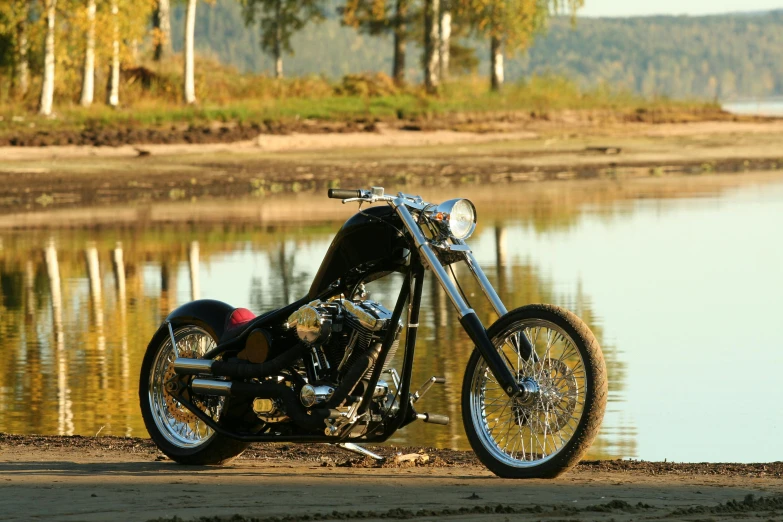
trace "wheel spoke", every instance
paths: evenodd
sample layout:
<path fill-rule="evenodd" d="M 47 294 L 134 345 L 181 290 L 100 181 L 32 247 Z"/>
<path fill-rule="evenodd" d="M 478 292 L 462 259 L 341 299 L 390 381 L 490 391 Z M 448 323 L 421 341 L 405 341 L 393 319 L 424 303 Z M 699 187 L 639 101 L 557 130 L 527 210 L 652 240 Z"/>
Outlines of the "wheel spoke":
<path fill-rule="evenodd" d="M 534 466 L 560 452 L 574 436 L 584 411 L 587 374 L 582 354 L 567 333 L 555 325 L 544 320 L 534 319 L 512 325 L 504 336 L 494 341 L 498 350 L 528 395 L 513 400 L 507 396 L 482 359 L 474 372 L 471 411 L 483 445 L 498 459 L 513 466 Z M 525 357 L 522 350 L 522 335 L 534 349 L 529 357 Z"/>
<path fill-rule="evenodd" d="M 176 377 L 172 367 L 175 359 L 172 341 L 167 338 L 160 348 L 150 373 L 149 398 L 155 423 L 161 433 L 170 443 L 182 448 L 192 448 L 203 444 L 213 436 L 213 430 L 168 393 L 165 387 L 166 381 Z M 197 326 L 187 326 L 175 330 L 174 335 L 177 348 L 180 356 L 198 358 L 215 346 L 215 341 L 207 332 Z M 223 397 L 216 403 L 210 398 L 197 397 L 188 398 L 192 403 L 213 419 L 217 420 L 222 409 Z"/>

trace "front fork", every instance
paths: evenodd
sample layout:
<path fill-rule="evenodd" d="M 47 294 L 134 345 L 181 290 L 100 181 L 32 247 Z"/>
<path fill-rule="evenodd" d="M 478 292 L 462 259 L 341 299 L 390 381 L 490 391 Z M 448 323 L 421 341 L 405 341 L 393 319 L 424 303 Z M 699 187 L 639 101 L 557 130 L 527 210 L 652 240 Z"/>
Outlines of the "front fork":
<path fill-rule="evenodd" d="M 399 216 L 412 236 L 425 266 L 429 267 L 459 313 L 461 324 L 478 349 L 497 381 L 508 396 L 515 397 L 523 393 L 516 378 L 506 364 L 489 337 L 486 330 L 474 310 L 470 308 L 446 270 L 403 201 L 397 200 L 394 206 Z M 499 316 L 506 314 L 507 310 L 470 251 L 465 249 L 466 263 Z M 520 336 L 523 344 L 520 349 L 532 354 L 533 348 L 525 336 Z"/>

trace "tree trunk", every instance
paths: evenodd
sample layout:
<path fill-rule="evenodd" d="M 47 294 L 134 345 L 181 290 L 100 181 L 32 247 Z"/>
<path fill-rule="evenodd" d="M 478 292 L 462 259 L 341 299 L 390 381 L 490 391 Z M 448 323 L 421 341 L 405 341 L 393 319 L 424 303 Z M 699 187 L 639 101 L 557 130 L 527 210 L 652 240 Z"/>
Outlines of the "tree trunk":
<path fill-rule="evenodd" d="M 87 29 L 85 54 L 84 58 L 83 81 L 80 102 L 82 106 L 88 107 L 93 103 L 94 97 L 95 65 L 95 26 L 96 4 L 95 0 L 88 0 L 87 5 L 87 19 L 88 25 Z"/>
<path fill-rule="evenodd" d="M 170 14 L 170 0 L 158 0 L 156 9 L 153 18 L 153 22 L 155 33 L 154 60 L 159 61 L 169 57 L 171 53 L 171 37 Z"/>
<path fill-rule="evenodd" d="M 447 81 L 449 76 L 450 47 L 451 27 L 452 17 L 450 0 L 443 0 L 440 18 L 440 50 L 439 48 L 440 77 L 441 81 Z"/>
<path fill-rule="evenodd" d="M 119 104 L 120 61 L 119 54 L 120 49 L 118 17 L 118 7 L 117 0 L 113 0 L 111 6 L 113 30 L 112 54 L 107 94 L 107 104 L 116 108 Z"/>
<path fill-rule="evenodd" d="M 282 40 L 282 0 L 277 0 L 275 4 L 275 38 L 273 51 L 275 62 L 275 78 L 279 79 L 283 78 Z"/>
<path fill-rule="evenodd" d="M 408 6 L 406 0 L 396 0 L 394 23 L 394 51 L 392 76 L 396 85 L 403 85 L 405 81 L 406 49 L 407 29 L 406 23 Z"/>
<path fill-rule="evenodd" d="M 19 96 L 23 97 L 27 94 L 29 87 L 29 65 L 28 50 L 29 46 L 27 29 L 30 9 L 30 0 L 22 0 L 23 3 L 21 16 L 16 28 L 17 32 L 18 59 L 16 63 L 16 90 Z"/>
<path fill-rule="evenodd" d="M 56 0 L 46 0 L 44 7 L 46 20 L 46 32 L 44 50 L 44 64 L 39 114 L 48 116 L 51 115 L 53 102 L 55 73 L 55 26 Z"/>
<path fill-rule="evenodd" d="M 502 48 L 502 43 L 499 38 L 493 36 L 491 39 L 491 69 L 490 73 L 491 79 L 491 91 L 499 91 L 504 81 L 504 60 Z"/>
<path fill-rule="evenodd" d="M 436 93 L 439 85 L 439 26 L 438 22 L 440 7 L 440 0 L 426 0 L 425 7 L 425 39 L 424 43 L 425 49 L 425 68 L 424 73 L 425 87 L 428 93 Z"/>
<path fill-rule="evenodd" d="M 184 78 L 184 101 L 188 104 L 194 104 L 196 100 L 194 74 L 194 48 L 195 28 L 196 8 L 197 0 L 188 0 L 185 23 L 184 51 L 185 55 Z"/>

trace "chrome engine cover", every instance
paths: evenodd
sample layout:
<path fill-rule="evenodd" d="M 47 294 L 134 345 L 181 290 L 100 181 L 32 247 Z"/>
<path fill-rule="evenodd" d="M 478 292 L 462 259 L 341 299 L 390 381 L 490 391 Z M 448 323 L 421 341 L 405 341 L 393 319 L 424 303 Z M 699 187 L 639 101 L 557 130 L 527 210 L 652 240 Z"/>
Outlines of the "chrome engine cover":
<path fill-rule="evenodd" d="M 308 344 L 312 345 L 321 344 L 328 341 L 332 330 L 332 315 L 323 306 L 319 306 L 325 303 L 318 301 L 315 301 L 303 306 L 289 316 L 287 323 L 287 328 L 296 328 L 297 334 L 301 340 Z"/>

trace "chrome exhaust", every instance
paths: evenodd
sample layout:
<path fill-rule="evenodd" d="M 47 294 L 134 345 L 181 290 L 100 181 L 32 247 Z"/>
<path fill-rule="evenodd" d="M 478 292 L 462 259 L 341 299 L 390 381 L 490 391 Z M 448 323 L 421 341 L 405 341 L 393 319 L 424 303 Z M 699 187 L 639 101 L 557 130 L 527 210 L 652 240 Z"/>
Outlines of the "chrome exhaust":
<path fill-rule="evenodd" d="M 208 375 L 212 374 L 212 370 L 213 360 L 204 359 L 176 358 L 173 365 L 175 373 L 179 375 L 195 375 L 204 374 Z"/>
<path fill-rule="evenodd" d="M 194 393 L 203 395 L 224 396 L 231 396 L 232 382 L 228 381 L 219 381 L 207 379 L 202 379 L 196 378 L 191 383 L 191 388 Z"/>

